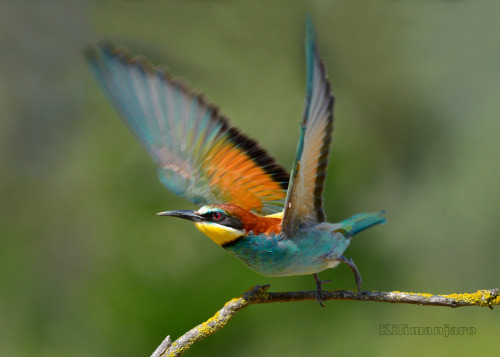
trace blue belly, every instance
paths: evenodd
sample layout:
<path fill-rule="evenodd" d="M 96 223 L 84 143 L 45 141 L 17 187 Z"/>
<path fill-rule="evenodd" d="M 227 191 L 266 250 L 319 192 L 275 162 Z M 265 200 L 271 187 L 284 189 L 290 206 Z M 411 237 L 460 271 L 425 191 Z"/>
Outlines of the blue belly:
<path fill-rule="evenodd" d="M 350 239 L 346 239 L 341 233 L 331 233 L 326 231 L 312 230 L 299 230 L 293 237 L 286 239 L 281 234 L 273 236 L 259 235 L 249 235 L 238 240 L 225 248 L 253 270 L 265 276 L 279 276 L 302 275 L 316 273 L 331 267 L 336 258 L 341 256 L 350 243 Z"/>

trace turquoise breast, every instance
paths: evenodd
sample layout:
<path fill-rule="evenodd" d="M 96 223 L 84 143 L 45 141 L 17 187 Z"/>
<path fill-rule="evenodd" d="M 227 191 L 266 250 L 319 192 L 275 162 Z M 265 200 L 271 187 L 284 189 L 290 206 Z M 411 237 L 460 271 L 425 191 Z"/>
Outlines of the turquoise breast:
<path fill-rule="evenodd" d="M 326 231 L 312 230 L 299 230 L 292 238 L 285 238 L 282 234 L 269 236 L 263 234 L 259 235 L 250 235 L 243 237 L 224 247 L 254 271 L 266 276 L 286 276 L 312 274 L 326 269 L 331 266 L 332 261 L 341 256 L 350 243 L 350 239 L 346 239 L 341 233 L 331 233 Z"/>

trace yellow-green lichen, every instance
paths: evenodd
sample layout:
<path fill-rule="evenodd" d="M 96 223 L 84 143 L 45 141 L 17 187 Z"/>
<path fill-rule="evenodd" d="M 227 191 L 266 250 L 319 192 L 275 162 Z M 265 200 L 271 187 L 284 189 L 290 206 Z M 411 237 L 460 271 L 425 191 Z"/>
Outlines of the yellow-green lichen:
<path fill-rule="evenodd" d="M 494 294 L 487 290 L 479 290 L 475 293 L 452 294 L 448 295 L 440 295 L 440 296 L 462 302 L 472 305 L 480 306 L 485 307 L 483 306 L 500 305 L 500 295 Z"/>
<path fill-rule="evenodd" d="M 410 294 L 419 296 L 423 297 L 427 299 L 431 298 L 434 295 L 427 293 L 410 293 Z"/>
<path fill-rule="evenodd" d="M 215 315 L 206 321 L 200 324 L 197 328 L 202 336 L 206 336 L 210 335 L 214 333 L 221 328 L 224 327 L 227 322 L 227 319 L 221 318 L 220 315 L 220 311 L 218 311 Z"/>
<path fill-rule="evenodd" d="M 395 294 L 394 298 L 397 302 L 398 301 L 405 299 L 405 296 L 402 295 L 418 296 L 424 298 L 428 302 L 433 295 L 428 293 L 420 293 L 406 292 L 396 291 L 392 291 L 391 294 Z M 379 300 L 384 300 L 383 298 Z"/>
<path fill-rule="evenodd" d="M 195 342 L 208 336 L 215 333 L 226 325 L 228 321 L 232 316 L 231 315 L 225 316 L 221 316 L 221 311 L 218 311 L 210 318 L 206 321 L 200 324 L 195 328 L 199 333 L 189 339 L 188 343 L 185 344 L 179 348 L 176 347 L 178 343 L 175 342 L 168 348 L 173 351 L 167 356 L 181 355 L 189 349 Z M 231 304 L 235 304 L 240 298 L 234 298 L 225 304 L 225 307 Z"/>
<path fill-rule="evenodd" d="M 406 292 L 394 291 L 391 293 L 398 294 L 405 294 L 419 296 L 427 299 L 428 301 L 432 296 L 437 296 L 442 297 L 448 299 L 452 299 L 458 302 L 462 302 L 471 305 L 481 306 L 482 307 L 494 305 L 500 305 L 500 295 L 496 294 L 492 294 L 492 292 L 488 290 L 478 290 L 477 292 L 473 293 L 452 294 L 444 295 L 434 295 L 427 293 L 420 293 Z M 398 296 L 396 296 L 396 300 L 400 300 Z"/>
<path fill-rule="evenodd" d="M 432 294 L 426 293 L 420 293 L 408 292 L 392 291 L 392 293 L 397 294 L 415 295 L 418 296 L 426 298 L 429 298 L 433 296 Z"/>

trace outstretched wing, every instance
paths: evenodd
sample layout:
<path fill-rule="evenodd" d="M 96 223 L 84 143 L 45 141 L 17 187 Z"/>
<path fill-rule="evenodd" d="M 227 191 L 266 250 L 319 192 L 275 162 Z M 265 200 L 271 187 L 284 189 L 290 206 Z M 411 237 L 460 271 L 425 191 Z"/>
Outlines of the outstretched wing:
<path fill-rule="evenodd" d="M 280 166 L 254 141 L 246 137 L 228 123 L 215 106 L 208 104 L 200 94 L 192 91 L 171 76 L 162 68 L 153 68 L 143 57 L 132 58 L 124 49 L 117 49 L 107 43 L 101 43 L 94 47 L 88 48 L 84 54 L 97 81 L 125 122 L 159 166 L 159 174 L 161 182 L 174 193 L 200 205 L 215 203 L 231 203 L 260 214 L 276 213 L 283 209 L 289 177 L 285 170 Z"/>
<path fill-rule="evenodd" d="M 304 114 L 301 124 L 301 133 L 297 150 L 296 160 L 292 170 L 291 179 L 286 199 L 282 229 L 286 235 L 291 236 L 293 232 L 300 224 L 309 221 L 322 222 L 326 219 L 323 209 L 323 189 L 326 178 L 329 150 L 333 128 L 333 109 L 334 99 L 326 72 L 325 66 L 319 57 L 315 40 L 314 30 L 309 15 L 306 19 L 306 63 L 307 67 L 306 96 Z"/>

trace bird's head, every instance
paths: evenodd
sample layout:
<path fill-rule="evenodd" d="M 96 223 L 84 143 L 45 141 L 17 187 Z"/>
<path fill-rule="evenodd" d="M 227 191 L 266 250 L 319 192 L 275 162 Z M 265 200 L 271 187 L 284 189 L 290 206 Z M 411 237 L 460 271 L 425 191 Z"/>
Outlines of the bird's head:
<path fill-rule="evenodd" d="M 258 216 L 247 210 L 238 206 L 230 204 L 215 204 L 202 206 L 198 211 L 183 210 L 169 211 L 158 213 L 158 215 L 165 216 L 171 216 L 186 219 L 194 222 L 198 230 L 205 234 L 220 246 L 225 247 L 235 242 L 240 238 L 250 234 L 279 234 L 281 230 L 282 213 L 276 214 L 269 216 Z"/>
<path fill-rule="evenodd" d="M 233 242 L 237 239 L 245 235 L 245 228 L 241 214 L 244 214 L 244 211 L 251 213 L 237 206 L 231 205 L 207 205 L 202 207 L 197 211 L 184 210 L 166 211 L 157 214 L 163 216 L 171 216 L 186 219 L 194 222 L 198 230 L 205 234 L 220 246 L 225 246 Z"/>

